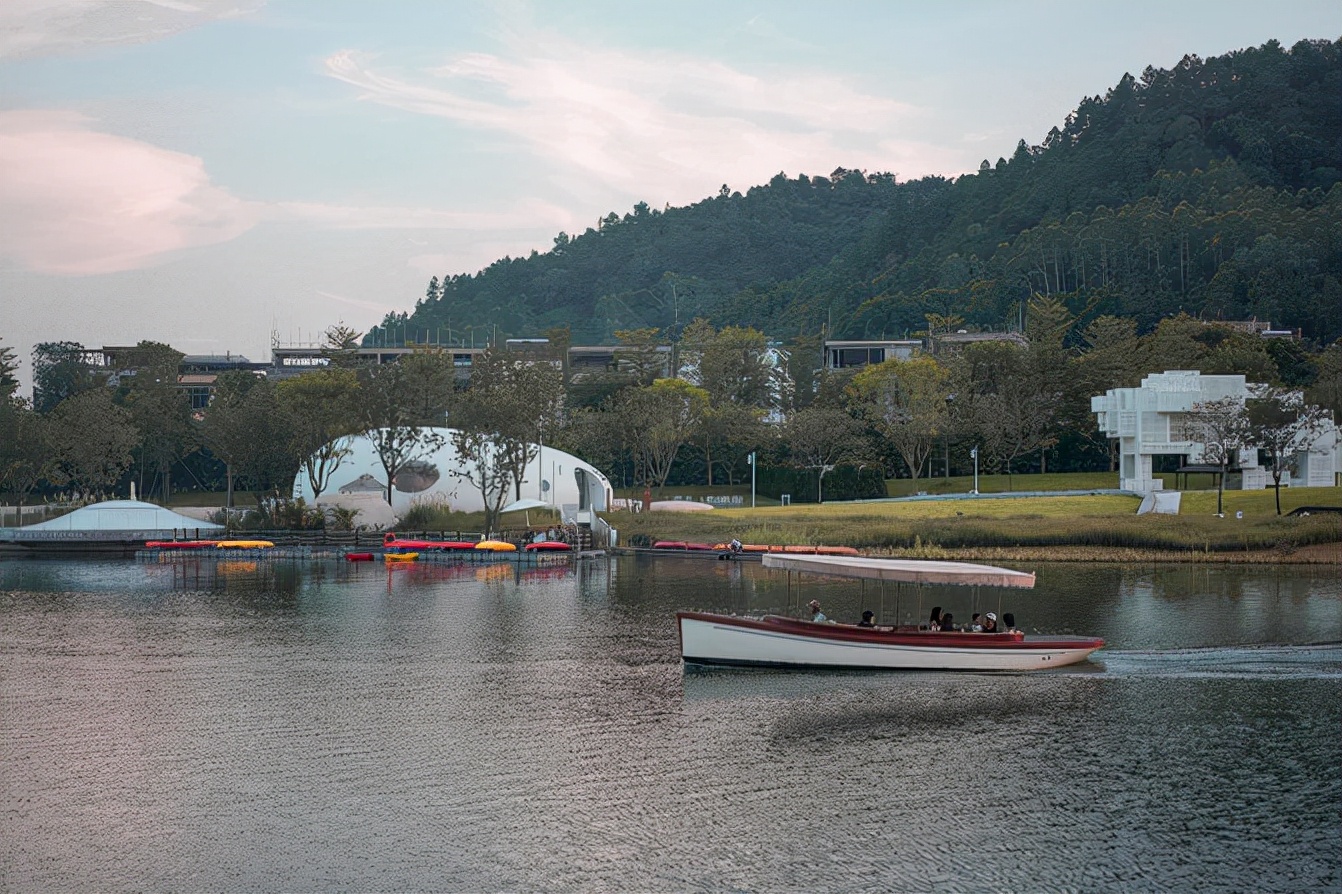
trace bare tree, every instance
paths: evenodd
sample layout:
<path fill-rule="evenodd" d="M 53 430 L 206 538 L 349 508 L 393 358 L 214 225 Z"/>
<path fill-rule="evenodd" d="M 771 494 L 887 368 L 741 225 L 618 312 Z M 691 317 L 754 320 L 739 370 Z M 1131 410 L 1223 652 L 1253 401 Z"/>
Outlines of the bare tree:
<path fill-rule="evenodd" d="M 818 473 L 818 487 L 817 502 L 823 503 L 823 476 L 840 463 L 861 461 L 866 458 L 867 450 L 863 423 L 846 411 L 838 408 L 811 406 L 793 413 L 787 422 L 785 438 L 793 463 L 801 468 L 816 469 Z"/>
<path fill-rule="evenodd" d="M 459 456 L 467 461 L 459 475 L 480 491 L 486 514 L 486 527 L 492 530 L 510 495 L 519 499 L 527 466 L 537 457 L 542 441 L 556 426 L 562 402 L 562 371 L 556 363 L 519 357 L 493 348 L 480 357 L 473 367 L 470 387 L 456 396 L 450 414 L 452 442 Z"/>
<path fill-rule="evenodd" d="M 1251 442 L 1251 429 L 1244 403 L 1240 398 L 1227 397 L 1219 399 L 1195 403 L 1187 414 L 1187 424 L 1197 442 L 1203 444 L 1202 455 L 1203 461 L 1219 466 L 1217 502 L 1217 515 L 1223 515 L 1223 499 L 1225 474 L 1240 450 L 1248 448 Z"/>
<path fill-rule="evenodd" d="M 1272 477 L 1275 494 L 1276 513 L 1281 516 L 1280 486 L 1283 473 L 1294 470 L 1295 455 L 1301 451 L 1307 451 L 1323 433 L 1331 419 L 1331 414 L 1319 407 L 1306 404 L 1301 392 L 1278 388 L 1267 388 L 1255 398 L 1246 402 L 1247 418 L 1253 443 L 1267 460 L 1267 468 Z"/>
<path fill-rule="evenodd" d="M 439 448 L 445 443 L 442 436 L 428 429 L 406 404 L 404 392 L 407 381 L 406 373 L 399 363 L 391 363 L 369 371 L 366 381 L 361 384 L 362 402 L 361 428 L 372 444 L 386 475 L 386 498 L 389 505 L 392 501 L 392 491 L 397 474 L 420 455 Z"/>

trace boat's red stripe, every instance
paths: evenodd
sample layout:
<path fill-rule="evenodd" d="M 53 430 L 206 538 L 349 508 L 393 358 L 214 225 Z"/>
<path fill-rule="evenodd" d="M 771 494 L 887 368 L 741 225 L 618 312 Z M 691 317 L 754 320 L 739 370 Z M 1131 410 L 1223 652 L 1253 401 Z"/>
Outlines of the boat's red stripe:
<path fill-rule="evenodd" d="M 1021 650 L 1101 648 L 1105 642 L 1099 638 L 1030 640 L 1021 634 L 1002 633 L 998 634 L 892 630 L 872 629 L 843 624 L 819 623 L 775 616 L 757 619 L 698 612 L 678 612 L 677 617 L 748 629 L 783 633 L 840 642 L 988 649 Z"/>

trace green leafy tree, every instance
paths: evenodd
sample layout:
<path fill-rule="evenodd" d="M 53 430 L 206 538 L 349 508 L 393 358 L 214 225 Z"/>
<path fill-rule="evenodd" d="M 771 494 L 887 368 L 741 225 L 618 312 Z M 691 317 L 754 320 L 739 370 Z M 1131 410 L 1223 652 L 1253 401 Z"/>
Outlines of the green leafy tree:
<path fill-rule="evenodd" d="M 851 391 L 861 411 L 876 431 L 895 448 L 915 480 L 919 478 L 923 468 L 949 419 L 948 398 L 951 394 L 950 377 L 946 369 L 933 359 L 924 357 L 906 361 L 892 360 L 868 367 L 854 377 L 851 384 Z"/>
<path fill-rule="evenodd" d="M 18 399 L 0 399 L 0 491 L 14 493 L 21 507 L 27 496 L 43 478 L 50 455 L 47 432 L 47 420 Z"/>
<path fill-rule="evenodd" d="M 619 348 L 615 354 L 616 365 L 628 376 L 631 384 L 646 386 L 665 374 L 668 359 L 661 349 L 660 329 L 645 327 L 640 329 L 620 330 L 614 333 L 619 343 Z"/>
<path fill-rule="evenodd" d="M 12 347 L 0 345 L 0 401 L 12 399 L 17 393 L 19 386 L 17 375 L 20 365 Z"/>
<path fill-rule="evenodd" d="M 114 403 L 108 389 L 95 389 L 77 394 L 64 400 L 51 411 L 46 431 L 51 456 L 46 478 L 59 487 L 69 486 L 97 493 L 106 493 L 117 483 L 131 466 L 131 452 L 141 438 L 130 412 Z"/>
<path fill-rule="evenodd" d="M 335 474 L 352 450 L 352 436 L 362 430 L 358 403 L 360 392 L 358 377 L 352 369 L 331 368 L 311 372 L 281 382 L 276 386 L 279 404 L 291 427 L 291 455 L 300 463 L 300 472 L 305 475 L 316 499 L 328 488 Z"/>
<path fill-rule="evenodd" d="M 338 368 L 353 368 L 363 365 L 356 353 L 360 345 L 362 334 L 342 321 L 327 328 L 323 334 L 322 355 L 326 357 L 330 366 Z"/>
<path fill-rule="evenodd" d="M 245 481 L 262 501 L 268 492 L 286 498 L 300 458 L 290 449 L 295 440 L 292 420 L 285 405 L 279 400 L 276 385 L 245 371 L 229 371 L 219 376 L 211 403 L 203 412 L 199 431 L 202 441 L 214 456 L 225 463 L 227 478 L 227 506 L 232 507 L 235 480 Z"/>
<path fill-rule="evenodd" d="M 442 426 L 455 392 L 456 375 L 451 354 L 436 348 L 415 351 L 397 361 L 403 388 L 401 399 L 406 412 L 421 426 Z"/>
<path fill-rule="evenodd" d="M 627 390 L 622 393 L 615 411 L 623 428 L 625 443 L 631 446 L 636 458 L 637 480 L 662 491 L 680 449 L 696 435 L 709 404 L 709 396 L 705 390 L 680 379 L 658 379 L 649 386 Z"/>
<path fill-rule="evenodd" d="M 690 353 L 696 362 L 698 382 L 709 394 L 714 405 L 732 404 L 767 409 L 771 404 L 777 376 L 767 357 L 768 343 L 764 333 L 752 328 L 731 326 L 716 330 L 704 320 L 697 319 L 687 326 L 681 341 L 682 360 Z"/>
<path fill-rule="evenodd" d="M 173 465 L 198 447 L 196 426 L 192 422 L 189 398 L 177 385 L 182 353 L 165 344 L 143 341 L 118 357 L 119 383 L 116 392 L 117 402 L 128 409 L 141 437 L 136 453 L 142 471 L 153 472 L 159 497 L 166 502 L 171 497 Z"/>
<path fill-rule="evenodd" d="M 1315 360 L 1317 375 L 1314 383 L 1307 391 L 1308 401 L 1332 413 L 1333 419 L 1342 420 L 1342 340 L 1334 343 L 1318 354 Z"/>
<path fill-rule="evenodd" d="M 65 399 L 95 386 L 95 382 L 86 358 L 87 350 L 78 342 L 44 342 L 34 346 L 32 356 L 34 383 L 34 409 L 41 413 L 49 412 Z"/>

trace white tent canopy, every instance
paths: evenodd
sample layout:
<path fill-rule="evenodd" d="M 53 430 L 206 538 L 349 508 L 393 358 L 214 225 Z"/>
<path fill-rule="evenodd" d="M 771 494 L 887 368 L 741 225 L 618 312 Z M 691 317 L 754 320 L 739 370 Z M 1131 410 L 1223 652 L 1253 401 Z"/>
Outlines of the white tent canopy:
<path fill-rule="evenodd" d="M 84 506 L 60 517 L 22 528 L 23 532 L 56 531 L 84 531 L 170 532 L 176 530 L 192 530 L 211 531 L 222 530 L 222 526 L 183 515 L 150 503 L 130 500 L 113 500 Z"/>

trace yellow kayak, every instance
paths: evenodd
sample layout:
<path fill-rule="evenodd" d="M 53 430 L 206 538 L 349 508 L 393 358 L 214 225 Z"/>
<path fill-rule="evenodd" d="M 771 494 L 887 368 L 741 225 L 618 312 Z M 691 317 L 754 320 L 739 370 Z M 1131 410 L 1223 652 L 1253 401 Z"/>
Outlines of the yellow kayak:
<path fill-rule="evenodd" d="M 383 557 L 385 561 L 389 563 L 400 562 L 412 562 L 417 560 L 419 554 L 415 552 L 407 553 L 385 553 Z"/>
<path fill-rule="evenodd" d="M 501 552 L 513 552 L 517 550 L 516 545 L 502 541 L 488 540 L 484 540 L 475 544 L 474 549 Z"/>
<path fill-rule="evenodd" d="M 270 548 L 274 547 L 274 543 L 266 540 L 223 540 L 216 543 L 217 548 L 247 549 L 264 548 Z"/>

